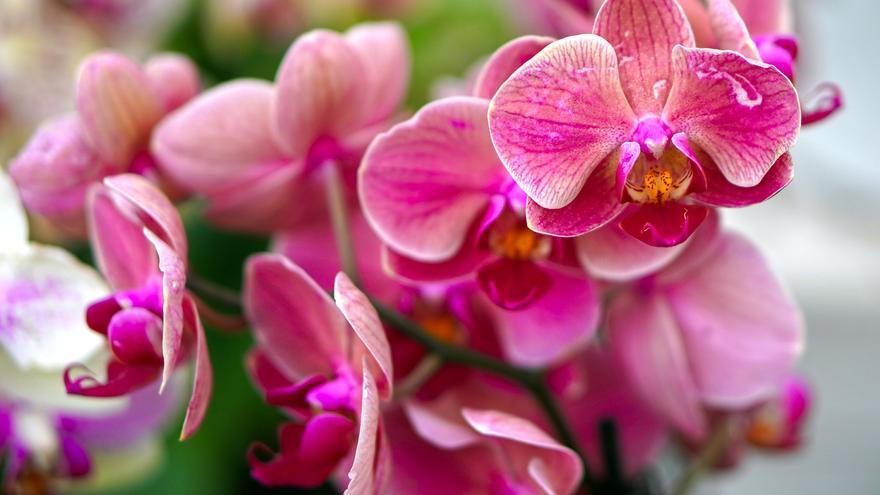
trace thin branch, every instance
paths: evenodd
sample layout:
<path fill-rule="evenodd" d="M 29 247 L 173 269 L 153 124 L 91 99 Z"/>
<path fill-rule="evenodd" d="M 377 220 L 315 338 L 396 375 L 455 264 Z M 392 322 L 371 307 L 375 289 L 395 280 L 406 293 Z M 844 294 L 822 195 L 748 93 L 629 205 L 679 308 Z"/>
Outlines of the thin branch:
<path fill-rule="evenodd" d="M 324 173 L 326 199 L 339 259 L 342 269 L 356 285 L 361 286 L 351 233 L 349 218 L 349 210 L 346 198 L 345 190 L 338 164 L 332 161 L 324 164 L 323 175 Z"/>
<path fill-rule="evenodd" d="M 730 417 L 724 417 L 718 423 L 713 430 L 709 438 L 703 448 L 686 471 L 679 480 L 673 493 L 676 495 L 687 495 L 701 476 L 705 474 L 718 461 L 728 445 L 730 439 L 731 421 Z"/>

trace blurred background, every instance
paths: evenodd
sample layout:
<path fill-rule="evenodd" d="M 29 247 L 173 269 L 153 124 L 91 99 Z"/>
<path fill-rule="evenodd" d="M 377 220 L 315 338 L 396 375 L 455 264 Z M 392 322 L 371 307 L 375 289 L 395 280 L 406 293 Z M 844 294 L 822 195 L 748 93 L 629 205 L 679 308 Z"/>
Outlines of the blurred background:
<path fill-rule="evenodd" d="M 880 182 L 876 149 L 880 136 L 874 117 L 880 114 L 877 91 L 880 68 L 875 48 L 880 44 L 880 2 L 873 0 L 793 0 L 801 48 L 799 86 L 810 89 L 823 80 L 831 80 L 843 87 L 846 109 L 827 121 L 804 130 L 795 149 L 797 179 L 770 203 L 726 214 L 729 223 L 744 232 L 761 247 L 803 307 L 808 325 L 808 343 L 800 369 L 816 388 L 817 402 L 805 447 L 797 453 L 776 457 L 753 452 L 737 470 L 713 476 L 701 486 L 701 493 L 710 494 L 860 494 L 880 493 L 880 367 L 876 364 L 880 343 Z M 84 54 L 107 45 L 136 57 L 159 50 L 183 51 L 201 66 L 206 87 L 234 77 L 272 78 L 288 44 L 299 32 L 318 25 L 342 30 L 357 21 L 393 15 L 407 27 L 414 55 L 408 109 L 415 110 L 436 94 L 454 88 L 476 62 L 526 29 L 522 0 L 130 0 L 130 5 L 118 0 L 0 0 L 0 162 L 9 159 L 42 119 L 70 108 L 75 68 Z M 203 494 L 267 493 L 249 478 L 245 455 L 248 444 L 258 439 L 274 445 L 274 430 L 281 416 L 266 406 L 250 385 L 241 365 L 251 337 L 209 332 L 209 346 L 216 370 L 214 399 L 202 429 L 191 441 L 178 444 L 176 428 L 170 428 L 165 459 L 157 474 L 120 494 Z M 242 280 L 238 268 L 249 253 L 267 248 L 265 240 L 220 233 L 200 221 L 196 211 L 185 211 L 192 253 L 212 253 L 189 260 L 194 270 L 207 278 L 237 288 Z M 334 493 L 328 488 L 307 493 Z"/>

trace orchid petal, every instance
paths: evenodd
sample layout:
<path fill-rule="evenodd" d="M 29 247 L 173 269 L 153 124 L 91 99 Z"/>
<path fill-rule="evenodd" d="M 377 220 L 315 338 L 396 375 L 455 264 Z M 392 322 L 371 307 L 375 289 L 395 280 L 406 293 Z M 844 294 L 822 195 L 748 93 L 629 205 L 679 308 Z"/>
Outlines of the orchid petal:
<path fill-rule="evenodd" d="M 375 309 L 365 294 L 359 290 L 343 272 L 339 272 L 335 278 L 334 291 L 335 303 L 352 328 L 358 339 L 368 351 L 371 357 L 369 369 L 374 370 L 378 364 L 378 372 L 384 378 L 379 380 L 378 385 L 382 398 L 390 398 L 392 392 L 393 376 L 394 376 L 390 348 L 383 326 Z"/>
<path fill-rule="evenodd" d="M 87 138 L 103 161 L 125 167 L 139 150 L 146 147 L 153 127 L 162 117 L 161 103 L 154 92 L 144 71 L 135 63 L 123 56 L 112 52 L 101 52 L 88 57 L 81 66 L 77 90 L 77 106 Z"/>
<path fill-rule="evenodd" d="M 390 275 L 403 282 L 413 284 L 436 283 L 453 283 L 472 278 L 475 271 L 494 256 L 487 250 L 466 247 L 450 259 L 444 262 L 432 263 L 417 261 L 400 254 L 386 247 L 382 253 L 382 263 Z"/>
<path fill-rule="evenodd" d="M 627 140 L 634 127 L 635 118 L 621 88 L 617 70 L 617 62 L 612 45 L 595 35 L 582 35 L 563 39 L 553 43 L 517 70 L 501 87 L 493 99 L 489 114 L 489 124 L 493 142 L 502 161 L 514 179 L 530 198 L 544 208 L 561 208 L 575 200 L 588 178 L 605 157 Z"/>
<path fill-rule="evenodd" d="M 790 153 L 784 153 L 776 162 L 757 186 L 745 188 L 734 185 L 727 181 L 716 167 L 710 166 L 704 168 L 708 185 L 706 192 L 696 193 L 692 196 L 697 201 L 714 206 L 727 207 L 740 207 L 760 203 L 774 196 L 790 183 L 794 177 L 792 158 Z"/>
<path fill-rule="evenodd" d="M 634 280 L 658 271 L 678 256 L 685 245 L 662 248 L 648 245 L 634 238 L 617 225 L 612 223 L 576 239 L 576 246 L 579 261 L 590 274 L 601 279 L 617 282 Z"/>
<path fill-rule="evenodd" d="M 477 279 L 482 289 L 493 303 L 507 310 L 522 310 L 530 307 L 542 298 L 552 286 L 554 280 L 545 270 L 532 261 L 500 258 L 481 267 L 477 273 Z"/>
<path fill-rule="evenodd" d="M 671 55 L 676 44 L 691 47 L 695 46 L 692 30 L 682 9 L 675 0 L 609 0 L 603 3 L 597 14 L 593 32 L 605 39 L 614 47 L 619 65 L 620 81 L 627 98 L 637 115 L 658 114 L 663 108 L 673 80 L 673 73 Z"/>
<path fill-rule="evenodd" d="M 291 156 L 305 157 L 314 141 L 321 136 L 340 137 L 360 123 L 365 109 L 366 95 L 361 86 L 363 79 L 368 73 L 358 52 L 340 34 L 326 30 L 315 30 L 299 37 L 288 51 L 276 75 L 276 95 L 271 109 L 276 135 L 283 149 Z"/>
<path fill-rule="evenodd" d="M 471 224 L 487 204 L 492 193 L 501 189 L 506 174 L 498 159 L 489 137 L 486 121 L 488 102 L 468 97 L 453 97 L 426 105 L 409 121 L 399 125 L 376 139 L 366 153 L 360 171 L 359 192 L 366 217 L 383 241 L 396 251 L 420 261 L 435 262 L 447 260 L 462 247 Z"/>
<path fill-rule="evenodd" d="M 406 401 L 403 405 L 405 413 L 415 432 L 425 441 L 438 448 L 446 450 L 455 450 L 474 445 L 479 442 L 479 437 L 463 420 L 460 414 L 461 404 L 453 394 L 444 394 L 427 405 L 416 401 Z"/>
<path fill-rule="evenodd" d="M 187 242 L 182 221 L 177 210 L 167 197 L 152 183 L 142 176 L 131 174 L 124 174 L 106 178 L 103 183 L 111 190 L 127 200 L 135 207 L 138 215 L 148 229 L 170 246 L 185 265 L 187 257 Z"/>
<path fill-rule="evenodd" d="M 675 202 L 660 205 L 648 204 L 631 206 L 621 217 L 619 224 L 621 228 L 635 238 L 652 247 L 667 248 L 678 245 L 686 241 L 707 217 L 709 211 L 707 207 L 696 205 L 686 205 Z"/>
<path fill-rule="evenodd" d="M 718 48 L 737 52 L 749 59 L 759 61 L 761 60 L 758 50 L 750 35 L 745 23 L 730 0 L 710 0 L 708 7 L 711 25 L 715 35 Z"/>
<path fill-rule="evenodd" d="M 663 115 L 666 122 L 687 134 L 688 138 L 711 157 L 727 180 L 736 186 L 749 187 L 757 185 L 779 157 L 793 145 L 799 132 L 801 117 L 797 94 L 789 80 L 775 68 L 762 63 L 751 62 L 735 52 L 675 47 L 673 58 L 675 76 L 668 102 Z"/>
<path fill-rule="evenodd" d="M 29 236 L 27 218 L 23 209 L 16 186 L 4 171 L 0 168 L 0 231 L 4 232 L 5 239 L 0 249 L 0 253 L 21 252 L 27 248 Z"/>
<path fill-rule="evenodd" d="M 198 69 L 192 61 L 187 57 L 171 53 L 163 53 L 151 57 L 144 65 L 144 71 L 149 79 L 154 92 L 162 103 L 165 113 L 169 113 L 182 106 L 197 95 L 201 89 Z"/>
<path fill-rule="evenodd" d="M 736 8 L 753 36 L 771 33 L 777 33 L 792 32 L 790 0 L 733 0 Z"/>
<path fill-rule="evenodd" d="M 625 294 L 613 301 L 609 309 L 609 325 L 613 351 L 622 364 L 632 385 L 659 413 L 687 435 L 694 438 L 702 438 L 705 433 L 706 426 L 701 407 L 697 386 L 691 374 L 684 344 L 671 309 L 662 299 L 656 296 L 642 297 L 631 294 Z"/>
<path fill-rule="evenodd" d="M 517 69 L 530 60 L 542 50 L 555 40 L 549 37 L 529 35 L 517 38 L 507 43 L 496 50 L 483 66 L 476 78 L 473 92 L 474 96 L 487 99 L 491 99 L 502 85 Z"/>
<path fill-rule="evenodd" d="M 265 353 L 279 369 L 291 380 L 317 373 L 328 375 L 334 373 L 334 365 L 342 363 L 345 357 L 345 346 L 348 336 L 348 325 L 328 295 L 299 267 L 279 254 L 263 254 L 253 256 L 247 260 L 244 293 L 244 307 L 257 341 Z"/>
<path fill-rule="evenodd" d="M 154 247 L 158 255 L 159 263 L 159 270 L 162 274 L 162 316 L 163 320 L 162 337 L 163 372 L 160 387 L 160 394 L 168 382 L 179 360 L 181 351 L 184 325 L 184 314 L 183 303 L 186 290 L 186 269 L 184 261 L 177 252 L 156 236 L 149 230 L 145 228 L 142 232 Z"/>
<path fill-rule="evenodd" d="M 283 161 L 283 155 L 272 134 L 270 112 L 274 91 L 270 83 L 254 80 L 241 80 L 220 85 L 196 98 L 182 109 L 165 119 L 157 128 L 153 138 L 152 150 L 163 172 L 180 184 L 199 193 L 208 194 L 219 187 L 235 183 L 237 179 L 253 168 L 271 166 Z"/>
<path fill-rule="evenodd" d="M 712 253 L 699 268 L 686 274 L 668 289 L 670 306 L 679 324 L 697 385 L 704 400 L 712 406 L 737 409 L 747 407 L 771 397 L 786 378 L 803 347 L 803 320 L 799 310 L 775 277 L 758 251 L 740 235 L 726 233 L 706 248 Z"/>
<path fill-rule="evenodd" d="M 343 495 L 370 495 L 380 492 L 375 474 L 374 469 L 378 446 L 378 438 L 380 431 L 380 412 L 377 386 L 367 363 L 363 363 L 363 374 L 362 401 L 360 410 L 358 440 L 355 451 L 353 463 L 348 475 L 350 481 Z"/>
<path fill-rule="evenodd" d="M 606 162 L 594 171 L 574 201 L 564 207 L 557 209 L 546 209 L 530 199 L 526 207 L 526 217 L 529 228 L 539 233 L 561 237 L 575 237 L 598 229 L 617 217 L 625 208 L 616 195 L 616 167 L 611 165 L 617 161 L 613 154 Z"/>
<path fill-rule="evenodd" d="M 570 449 L 563 446 L 531 422 L 504 412 L 491 410 L 481 410 L 465 408 L 461 411 L 467 423 L 479 433 L 499 441 L 503 446 L 506 456 L 523 465 L 514 467 L 521 475 L 526 474 L 547 493 L 561 495 L 574 493 L 583 474 L 583 468 L 580 458 Z"/>
<path fill-rule="evenodd" d="M 107 366 L 106 379 L 103 383 L 86 368 L 82 366 L 72 366 L 64 370 L 63 381 L 68 394 L 89 397 L 95 397 L 104 398 L 125 396 L 154 382 L 159 375 L 160 368 L 152 365 L 128 365 L 115 360 L 109 362 Z M 86 373 L 75 378 L 72 377 L 73 370 L 79 368 Z"/>
<path fill-rule="evenodd" d="M 138 288 L 146 284 L 158 269 L 155 251 L 143 234 L 142 225 L 133 218 L 135 216 L 129 204 L 123 205 L 124 210 L 120 210 L 113 198 L 113 194 L 106 186 L 97 185 L 90 192 L 88 214 L 90 237 L 94 255 L 101 272 L 115 290 Z"/>
<path fill-rule="evenodd" d="M 183 301 L 183 314 L 186 325 L 193 330 L 195 339 L 195 357 L 193 385 L 180 438 L 182 440 L 189 438 L 199 427 L 206 413 L 212 392 L 213 382 L 213 375 L 208 352 L 205 334 L 195 304 L 191 298 L 187 297 Z"/>
<path fill-rule="evenodd" d="M 394 22 L 360 23 L 345 33 L 345 39 L 354 50 L 360 55 L 366 74 L 365 88 L 369 93 L 363 98 L 369 108 L 369 115 L 365 117 L 365 124 L 384 120 L 391 116 L 400 104 L 404 96 L 409 78 L 410 66 L 410 58 L 406 33 L 400 25 Z"/>
<path fill-rule="evenodd" d="M 506 358 L 514 364 L 529 367 L 538 367 L 556 363 L 582 349 L 592 338 L 598 326 L 600 314 L 598 290 L 589 278 L 569 275 L 555 270 L 546 270 L 552 279 L 552 284 L 547 292 L 538 300 L 527 308 L 512 311 L 495 309 L 493 315 L 499 334 L 499 339 Z"/>

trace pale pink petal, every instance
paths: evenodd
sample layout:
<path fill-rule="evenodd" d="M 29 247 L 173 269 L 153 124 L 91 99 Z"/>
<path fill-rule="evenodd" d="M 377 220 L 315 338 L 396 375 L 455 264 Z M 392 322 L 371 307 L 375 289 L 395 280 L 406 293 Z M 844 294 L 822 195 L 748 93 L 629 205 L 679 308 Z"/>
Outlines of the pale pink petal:
<path fill-rule="evenodd" d="M 705 419 L 702 414 L 699 391 L 689 368 L 688 356 L 673 313 L 666 302 L 659 296 L 644 297 L 628 293 L 620 296 L 611 303 L 609 310 L 609 324 L 611 347 L 623 366 L 632 385 L 655 410 L 689 437 L 700 438 L 705 434 Z"/>
<path fill-rule="evenodd" d="M 757 185 L 779 157 L 793 145 L 799 132 L 801 117 L 797 94 L 789 80 L 774 67 L 761 63 L 749 61 L 735 52 L 676 47 L 673 57 L 675 78 L 664 114 L 665 121 L 678 130 L 686 133 L 688 138 L 711 157 L 727 180 L 736 186 L 747 187 Z"/>
<path fill-rule="evenodd" d="M 318 137 L 341 137 L 359 123 L 366 108 L 366 96 L 363 85 L 368 73 L 358 52 L 338 33 L 325 30 L 315 30 L 299 37 L 288 51 L 276 76 L 276 93 L 272 108 L 272 118 L 279 142 L 288 154 L 303 158 Z"/>
<path fill-rule="evenodd" d="M 693 198 L 698 201 L 715 206 L 726 207 L 737 207 L 746 206 L 762 202 L 772 197 L 789 184 L 794 179 L 794 172 L 791 154 L 786 152 L 776 162 L 764 177 L 758 185 L 746 188 L 734 185 L 727 181 L 718 169 L 713 165 L 704 168 L 708 186 L 707 191 L 693 194 Z"/>
<path fill-rule="evenodd" d="M 144 65 L 144 69 L 154 91 L 162 102 L 165 113 L 169 113 L 175 110 L 196 96 L 201 90 L 201 84 L 198 69 L 190 59 L 181 55 L 170 53 L 162 53 L 151 57 Z"/>
<path fill-rule="evenodd" d="M 167 197 L 152 183 L 142 176 L 131 174 L 124 174 L 106 178 L 103 183 L 112 191 L 129 201 L 135 207 L 139 217 L 143 220 L 147 228 L 156 234 L 173 248 L 179 258 L 186 264 L 188 250 L 186 236 L 181 218 L 177 210 Z"/>
<path fill-rule="evenodd" d="M 616 189 L 616 165 L 616 161 L 613 154 L 609 160 L 594 171 L 576 198 L 567 206 L 557 209 L 545 209 L 530 199 L 526 207 L 526 217 L 529 228 L 537 232 L 560 237 L 574 237 L 596 230 L 611 221 L 624 210 L 625 206 L 618 200 Z"/>
<path fill-rule="evenodd" d="M 345 344 L 347 337 L 347 324 L 329 296 L 300 268 L 279 254 L 261 254 L 250 257 L 247 262 L 244 291 L 244 307 L 258 344 L 279 370 L 292 380 L 298 379 L 311 374 L 331 374 L 335 366 L 345 362 Z"/>
<path fill-rule="evenodd" d="M 384 120 L 390 117 L 397 109 L 404 97 L 410 74 L 410 55 L 406 33 L 400 25 L 394 22 L 360 23 L 345 33 L 345 39 L 360 56 L 366 71 L 363 90 L 368 93 L 363 97 L 368 110 L 363 117 L 365 124 Z"/>
<path fill-rule="evenodd" d="M 541 36 L 528 35 L 517 38 L 507 43 L 496 50 L 483 66 L 478 75 L 474 84 L 473 95 L 482 98 L 491 99 L 502 85 L 517 69 L 530 60 L 538 53 L 555 40 L 553 38 Z"/>
<path fill-rule="evenodd" d="M 111 52 L 99 52 L 86 59 L 81 67 L 77 87 L 77 108 L 85 130 L 86 137 L 101 158 L 108 163 L 126 167 L 137 152 L 147 147 L 152 129 L 162 116 L 161 103 L 152 88 L 145 72 L 136 64 L 122 55 Z"/>
<path fill-rule="evenodd" d="M 506 174 L 498 159 L 489 137 L 486 121 L 487 101 L 469 97 L 453 97 L 428 104 L 410 120 L 379 136 L 368 149 L 359 172 L 359 192 L 365 215 L 382 240 L 398 252 L 421 261 L 435 262 L 449 259 L 462 247 L 471 224 L 486 206 L 492 193 L 499 192 L 504 185 Z"/>
<path fill-rule="evenodd" d="M 621 88 L 614 51 L 608 42 L 594 35 L 580 35 L 554 42 L 514 73 L 501 87 L 493 99 L 489 114 L 489 123 L 493 141 L 503 162 L 517 183 L 531 199 L 544 208 L 560 208 L 574 201 L 590 175 L 605 158 L 627 140 L 635 125 L 635 118 Z"/>
<path fill-rule="evenodd" d="M 676 45 L 694 47 L 693 33 L 683 11 L 675 0 L 607 0 L 597 14 L 593 32 L 605 39 L 614 47 L 619 65 L 620 79 L 628 100 L 638 115 L 657 114 L 662 110 L 673 81 L 672 52 Z"/>
<path fill-rule="evenodd" d="M 382 252 L 382 262 L 389 275 L 405 283 L 415 284 L 430 283 L 452 283 L 472 278 L 479 267 L 495 256 L 490 251 L 473 246 L 466 246 L 447 261 L 433 263 L 417 261 L 400 254 L 386 247 Z"/>
<path fill-rule="evenodd" d="M 169 381 L 180 358 L 184 325 L 183 302 L 186 291 L 186 264 L 177 251 L 172 248 L 148 229 L 144 227 L 143 232 L 145 236 L 151 243 L 157 252 L 159 261 L 159 269 L 162 274 L 162 313 L 163 318 L 162 341 L 163 367 L 162 380 L 160 386 L 160 393 Z"/>
<path fill-rule="evenodd" d="M 369 366 L 364 362 L 361 410 L 360 411 L 358 439 L 352 466 L 348 474 L 350 481 L 343 495 L 372 495 L 380 492 L 376 484 L 375 462 L 377 453 L 380 424 L 380 413 L 378 392 L 376 383 L 369 370 Z"/>
<path fill-rule="evenodd" d="M 462 414 L 469 425 L 481 434 L 500 441 L 505 457 L 510 458 L 515 464 L 513 468 L 521 478 L 527 476 L 548 494 L 561 495 L 574 493 L 583 475 L 583 467 L 579 458 L 571 449 L 564 447 L 542 430 L 527 420 L 499 411 L 470 409 L 464 408 Z"/>
<path fill-rule="evenodd" d="M 206 413 L 212 393 L 213 377 L 204 330 L 193 301 L 188 297 L 183 300 L 184 315 L 188 325 L 192 328 L 195 334 L 195 357 L 193 386 L 180 438 L 182 440 L 189 438 L 199 427 Z"/>
<path fill-rule="evenodd" d="M 790 6 L 791 0 L 732 0 L 752 35 L 758 35 L 774 33 L 784 33 L 792 31 L 792 18 Z"/>
<path fill-rule="evenodd" d="M 393 370 L 390 347 L 383 326 L 375 309 L 365 294 L 359 290 L 343 272 L 339 272 L 335 278 L 334 291 L 335 303 L 352 328 L 358 339 L 366 348 L 371 358 L 369 363 L 370 375 L 375 370 L 381 377 L 378 382 L 379 391 L 385 400 L 391 397 L 393 382 Z M 356 365 L 361 363 L 352 363 Z"/>
<path fill-rule="evenodd" d="M 615 282 L 634 280 L 658 271 L 672 261 L 683 249 L 684 245 L 663 248 L 650 246 L 634 238 L 623 230 L 616 223 L 612 223 L 576 239 L 577 254 L 580 262 L 589 273 L 598 278 Z"/>
<path fill-rule="evenodd" d="M 601 310 L 599 306 L 599 293 L 593 282 L 585 276 L 577 276 L 547 268 L 547 272 L 552 278 L 552 284 L 548 292 L 524 309 L 510 311 L 495 307 L 492 312 L 498 330 L 500 343 L 506 358 L 515 365 L 530 367 L 538 367 L 556 363 L 583 349 L 591 340 L 598 326 Z"/>
<path fill-rule="evenodd" d="M 716 46 L 715 38 L 708 13 L 707 7 L 703 0 L 677 0 L 681 6 L 691 26 L 694 35 L 696 46 L 705 47 L 712 47 Z"/>
<path fill-rule="evenodd" d="M 270 83 L 254 80 L 243 80 L 223 84 L 198 97 L 185 107 L 167 118 L 157 127 L 152 144 L 152 150 L 163 172 L 180 184 L 194 191 L 205 194 L 219 187 L 240 182 L 243 174 L 255 168 L 274 165 L 283 161 L 283 154 L 276 143 L 271 130 L 270 112 L 274 91 Z"/>
<path fill-rule="evenodd" d="M 132 208 L 127 208 L 125 212 L 119 210 L 112 193 L 105 185 L 97 185 L 90 192 L 87 213 L 90 240 L 96 262 L 101 272 L 114 290 L 140 288 L 158 271 L 156 252 L 143 234 L 143 226 L 136 218 Z"/>
<path fill-rule="evenodd" d="M 455 450 L 474 445 L 478 443 L 481 438 L 466 424 L 461 416 L 461 403 L 458 396 L 452 393 L 447 393 L 427 404 L 414 400 L 404 401 L 403 408 L 410 423 L 417 434 L 425 441 L 440 449 L 449 450 Z"/>
<path fill-rule="evenodd" d="M 800 311 L 773 274 L 756 248 L 738 234 L 725 233 L 708 247 L 710 253 L 704 262 L 668 289 L 670 305 L 680 326 L 696 382 L 702 397 L 711 406 L 737 409 L 750 406 L 773 396 L 790 372 L 803 347 L 803 321 Z"/>
<path fill-rule="evenodd" d="M 743 20 L 730 0 L 709 0 L 708 9 L 712 27 L 716 38 L 717 48 L 735 51 L 752 60 L 762 60 Z"/>

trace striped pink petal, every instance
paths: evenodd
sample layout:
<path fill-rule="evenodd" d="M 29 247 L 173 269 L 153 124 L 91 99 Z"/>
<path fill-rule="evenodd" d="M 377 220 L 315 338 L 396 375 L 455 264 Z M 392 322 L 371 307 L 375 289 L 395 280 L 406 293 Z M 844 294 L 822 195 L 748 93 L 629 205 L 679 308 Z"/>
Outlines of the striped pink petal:
<path fill-rule="evenodd" d="M 541 36 L 528 35 L 517 38 L 505 44 L 492 54 L 478 74 L 474 86 L 473 95 L 481 98 L 491 99 L 502 85 L 517 69 L 530 60 L 553 41 L 553 38 Z"/>

